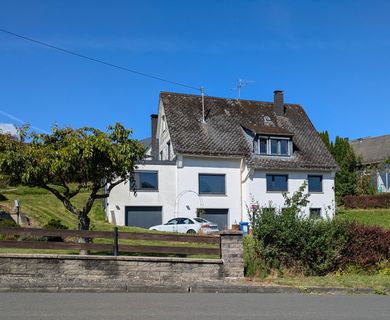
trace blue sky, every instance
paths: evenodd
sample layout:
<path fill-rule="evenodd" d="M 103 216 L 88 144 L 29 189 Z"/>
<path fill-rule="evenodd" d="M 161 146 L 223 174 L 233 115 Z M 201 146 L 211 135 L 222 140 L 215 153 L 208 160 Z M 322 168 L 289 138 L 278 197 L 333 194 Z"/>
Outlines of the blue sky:
<path fill-rule="evenodd" d="M 272 101 L 274 89 L 285 89 L 285 102 L 301 103 L 318 130 L 329 130 L 332 136 L 339 135 L 353 138 L 390 133 L 389 119 L 390 115 L 390 1 L 243 1 L 146 1 L 54 1 L 0 0 L 0 27 L 86 55 L 196 87 L 204 86 L 208 95 L 226 97 L 235 97 L 234 85 L 238 78 L 256 81 L 242 90 L 242 99 Z M 147 137 L 150 132 L 149 120 L 151 113 L 156 113 L 159 91 L 197 93 L 192 90 L 148 79 L 68 55 L 0 33 L 0 122 L 17 122 L 22 119 L 38 129 L 47 130 L 54 124 L 78 127 L 87 125 L 103 129 L 118 121 L 133 129 L 135 138 Z"/>

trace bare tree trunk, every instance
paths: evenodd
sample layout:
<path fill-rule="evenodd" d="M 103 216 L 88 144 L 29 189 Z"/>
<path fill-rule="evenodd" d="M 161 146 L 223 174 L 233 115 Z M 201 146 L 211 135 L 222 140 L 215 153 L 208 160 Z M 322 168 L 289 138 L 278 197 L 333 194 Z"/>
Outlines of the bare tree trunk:
<path fill-rule="evenodd" d="M 80 231 L 88 231 L 90 226 L 90 220 L 88 216 L 88 214 L 82 213 L 81 213 L 78 218 L 79 218 L 79 224 L 78 226 Z M 81 243 L 88 243 L 90 242 L 90 238 L 80 238 L 79 241 Z M 87 255 L 89 254 L 89 250 L 80 250 L 80 255 Z"/>

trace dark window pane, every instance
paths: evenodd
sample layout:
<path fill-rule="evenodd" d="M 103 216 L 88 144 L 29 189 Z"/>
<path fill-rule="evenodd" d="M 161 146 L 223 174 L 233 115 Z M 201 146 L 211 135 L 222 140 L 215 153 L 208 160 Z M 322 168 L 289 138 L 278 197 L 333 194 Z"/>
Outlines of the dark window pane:
<path fill-rule="evenodd" d="M 321 209 L 319 208 L 310 208 L 310 219 L 321 219 Z"/>
<path fill-rule="evenodd" d="M 263 138 L 260 138 L 260 154 L 266 154 L 267 152 L 267 139 Z"/>
<path fill-rule="evenodd" d="M 322 176 L 308 176 L 308 191 L 311 192 L 322 192 Z"/>
<path fill-rule="evenodd" d="M 267 191 L 288 191 L 288 176 L 286 175 L 268 175 L 266 176 L 267 184 Z"/>
<path fill-rule="evenodd" d="M 135 175 L 136 182 L 136 186 L 138 190 L 158 190 L 158 179 L 157 172 L 136 172 Z"/>
<path fill-rule="evenodd" d="M 271 139 L 271 154 L 275 155 L 278 154 L 278 140 L 274 139 Z"/>
<path fill-rule="evenodd" d="M 199 193 L 208 193 L 225 194 L 225 175 L 203 174 L 199 174 Z"/>
<path fill-rule="evenodd" d="M 280 154 L 283 155 L 288 155 L 288 140 L 279 140 L 280 142 Z"/>

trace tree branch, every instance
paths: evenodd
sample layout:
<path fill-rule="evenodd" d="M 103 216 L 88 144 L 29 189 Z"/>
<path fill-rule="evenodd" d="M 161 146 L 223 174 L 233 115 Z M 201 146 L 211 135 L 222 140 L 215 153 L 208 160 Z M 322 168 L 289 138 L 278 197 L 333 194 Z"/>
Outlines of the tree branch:
<path fill-rule="evenodd" d="M 71 203 L 69 198 L 68 198 L 62 194 L 56 189 L 49 186 L 45 184 L 44 184 L 40 186 L 50 192 L 60 200 L 69 211 L 76 215 L 78 215 L 80 214 L 80 210 L 79 210 Z"/>

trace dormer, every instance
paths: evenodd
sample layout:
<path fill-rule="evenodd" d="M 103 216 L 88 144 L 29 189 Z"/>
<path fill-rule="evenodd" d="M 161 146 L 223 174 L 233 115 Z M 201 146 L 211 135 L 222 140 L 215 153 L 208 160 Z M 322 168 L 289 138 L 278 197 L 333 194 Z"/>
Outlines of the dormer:
<path fill-rule="evenodd" d="M 269 116 L 264 116 L 264 125 L 246 125 L 245 128 L 248 133 L 252 136 L 253 142 L 253 147 L 252 152 L 255 154 L 267 156 L 272 156 L 289 157 L 293 155 L 293 142 L 292 140 L 293 134 L 283 128 L 275 126 Z"/>

